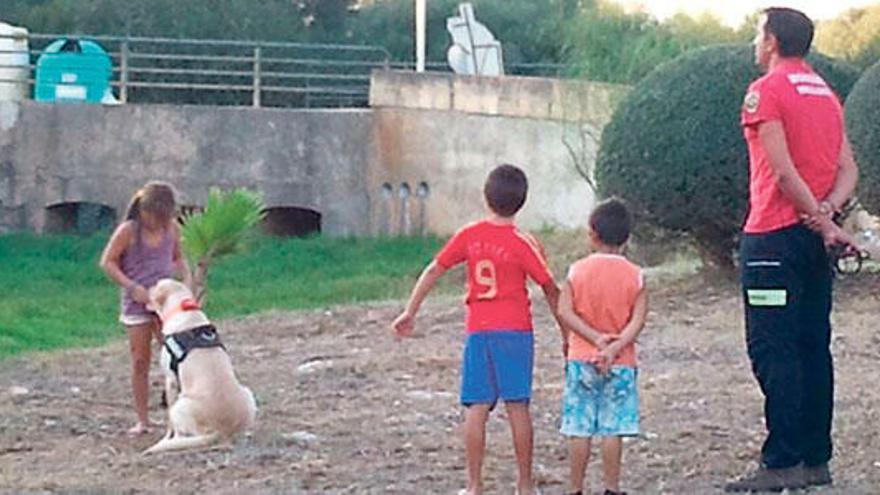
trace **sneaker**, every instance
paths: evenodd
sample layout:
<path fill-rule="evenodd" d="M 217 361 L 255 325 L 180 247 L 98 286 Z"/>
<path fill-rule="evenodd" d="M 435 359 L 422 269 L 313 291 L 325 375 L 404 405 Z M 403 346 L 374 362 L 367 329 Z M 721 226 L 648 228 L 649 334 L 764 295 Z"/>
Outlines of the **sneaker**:
<path fill-rule="evenodd" d="M 804 469 L 800 465 L 795 467 L 776 469 L 772 469 L 761 467 L 752 473 L 748 474 L 737 480 L 728 483 L 724 488 L 725 492 L 780 492 L 786 489 L 802 489 L 808 486 L 806 481 Z"/>
<path fill-rule="evenodd" d="M 804 469 L 805 481 L 808 486 L 823 486 L 832 484 L 832 478 L 827 462 L 816 466 L 804 466 L 803 471 Z"/>
<path fill-rule="evenodd" d="M 627 492 L 622 491 L 618 492 L 612 491 L 613 490 L 606 489 L 603 494 L 604 495 L 627 495 Z"/>

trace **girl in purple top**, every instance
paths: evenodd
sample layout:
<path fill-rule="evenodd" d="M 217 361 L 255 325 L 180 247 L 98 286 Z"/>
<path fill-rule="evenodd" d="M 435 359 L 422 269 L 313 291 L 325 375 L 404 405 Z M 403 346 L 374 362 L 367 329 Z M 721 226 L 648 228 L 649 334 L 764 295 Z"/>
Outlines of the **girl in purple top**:
<path fill-rule="evenodd" d="M 124 220 L 116 229 L 103 252 L 100 265 L 110 278 L 122 288 L 120 322 L 128 329 L 132 367 L 131 383 L 135 410 L 138 418 L 138 423 L 127 432 L 133 436 L 147 433 L 154 424 L 150 422 L 148 414 L 149 370 L 151 359 L 151 335 L 161 342 L 161 332 L 154 314 L 144 306 L 148 301 L 148 289 L 160 279 L 170 277 L 177 273 L 189 281 L 189 269 L 180 253 L 180 232 L 176 220 L 176 204 L 174 192 L 170 185 L 159 182 L 150 182 L 138 191 L 131 200 Z"/>

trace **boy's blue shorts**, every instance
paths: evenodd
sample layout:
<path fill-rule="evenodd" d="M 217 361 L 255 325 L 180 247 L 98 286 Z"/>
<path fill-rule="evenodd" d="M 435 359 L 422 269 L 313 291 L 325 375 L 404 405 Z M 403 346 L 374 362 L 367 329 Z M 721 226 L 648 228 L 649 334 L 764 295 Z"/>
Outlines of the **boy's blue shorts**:
<path fill-rule="evenodd" d="M 636 368 L 623 366 L 613 366 L 606 375 L 601 375 L 593 364 L 577 361 L 569 361 L 566 366 L 566 377 L 563 398 L 561 433 L 566 436 L 581 437 L 604 436 L 634 436 L 639 434 L 639 403 Z"/>
<path fill-rule="evenodd" d="M 531 395 L 534 339 L 531 331 L 484 331 L 468 334 L 462 360 L 460 403 L 466 406 L 474 404 L 495 404 L 499 399 L 508 402 L 529 402 Z"/>

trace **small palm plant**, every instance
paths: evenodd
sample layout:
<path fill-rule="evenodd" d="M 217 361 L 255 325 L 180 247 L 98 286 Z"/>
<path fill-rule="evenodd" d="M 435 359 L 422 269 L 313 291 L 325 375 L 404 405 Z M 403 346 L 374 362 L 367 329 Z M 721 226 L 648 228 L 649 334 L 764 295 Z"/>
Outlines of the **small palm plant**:
<path fill-rule="evenodd" d="M 225 192 L 216 188 L 212 188 L 204 211 L 188 215 L 184 219 L 182 230 L 182 250 L 191 267 L 193 290 L 198 301 L 203 301 L 206 291 L 208 271 L 212 264 L 218 259 L 244 250 L 248 240 L 263 217 L 264 205 L 260 194 L 246 189 L 239 189 Z"/>

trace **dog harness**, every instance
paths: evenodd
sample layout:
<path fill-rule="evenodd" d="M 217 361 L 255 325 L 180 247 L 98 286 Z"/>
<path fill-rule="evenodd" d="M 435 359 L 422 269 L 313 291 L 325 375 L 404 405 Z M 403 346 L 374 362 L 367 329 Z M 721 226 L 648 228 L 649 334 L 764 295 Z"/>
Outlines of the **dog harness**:
<path fill-rule="evenodd" d="M 169 367 L 179 379 L 179 374 L 178 369 L 181 362 L 183 362 L 191 350 L 198 348 L 206 348 L 221 347 L 225 352 L 225 347 L 220 340 L 218 333 L 213 325 L 205 325 L 182 332 L 167 336 L 164 341 L 164 346 L 168 351 L 171 357 Z"/>
<path fill-rule="evenodd" d="M 226 351 L 225 347 L 222 343 L 214 325 L 208 324 L 185 331 L 169 335 L 165 337 L 163 345 L 170 355 L 170 360 L 169 367 L 179 382 L 179 364 L 184 361 L 191 350 L 198 348 L 210 348 L 219 347 Z M 186 300 L 181 303 L 180 309 L 171 313 L 173 315 L 180 311 L 187 311 L 200 309 L 198 303 L 192 300 Z M 165 319 L 171 319 L 167 315 Z"/>

